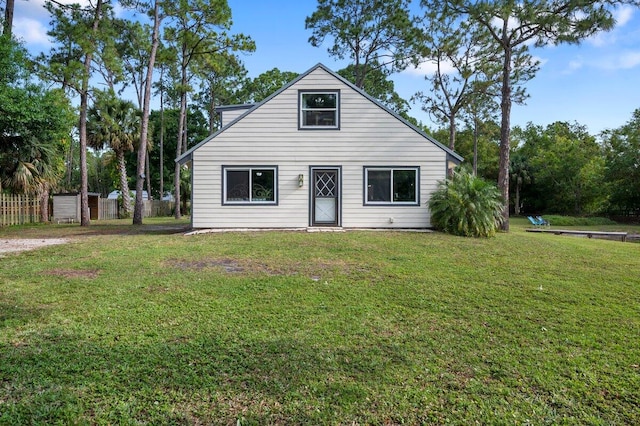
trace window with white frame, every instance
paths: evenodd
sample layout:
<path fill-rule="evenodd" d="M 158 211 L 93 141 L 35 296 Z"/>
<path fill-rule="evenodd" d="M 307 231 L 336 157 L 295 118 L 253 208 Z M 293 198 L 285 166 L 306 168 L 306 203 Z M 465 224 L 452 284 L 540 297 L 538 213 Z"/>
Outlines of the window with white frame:
<path fill-rule="evenodd" d="M 335 129 L 339 128 L 339 91 L 300 91 L 300 99 L 299 124 L 301 129 Z"/>
<path fill-rule="evenodd" d="M 224 204 L 277 204 L 277 167 L 223 167 L 223 186 L 224 190 L 223 201 Z"/>
<path fill-rule="evenodd" d="M 365 205 L 419 205 L 419 167 L 365 167 L 364 171 L 365 187 Z"/>

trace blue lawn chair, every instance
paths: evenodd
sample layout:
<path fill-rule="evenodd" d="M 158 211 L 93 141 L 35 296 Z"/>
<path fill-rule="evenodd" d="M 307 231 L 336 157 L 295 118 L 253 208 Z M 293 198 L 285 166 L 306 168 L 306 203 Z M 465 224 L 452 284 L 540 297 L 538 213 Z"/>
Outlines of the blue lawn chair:
<path fill-rule="evenodd" d="M 538 227 L 541 226 L 541 223 L 535 218 L 531 216 L 527 216 L 527 218 L 531 223 L 534 227 Z"/>
<path fill-rule="evenodd" d="M 540 216 L 536 216 L 535 218 L 541 226 L 550 226 L 550 222 L 546 220 Z"/>

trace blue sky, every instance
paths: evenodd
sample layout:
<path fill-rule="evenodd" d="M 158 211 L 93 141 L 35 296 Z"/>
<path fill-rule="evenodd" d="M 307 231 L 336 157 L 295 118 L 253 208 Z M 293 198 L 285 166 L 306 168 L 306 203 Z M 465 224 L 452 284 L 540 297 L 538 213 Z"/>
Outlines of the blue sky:
<path fill-rule="evenodd" d="M 525 85 L 530 96 L 525 105 L 512 107 L 512 125 L 524 126 L 528 122 L 544 126 L 556 121 L 576 122 L 586 126 L 593 135 L 605 129 L 617 128 L 629 120 L 633 111 L 640 107 L 640 9 L 626 7 L 616 10 L 617 26 L 613 31 L 595 36 L 578 45 L 550 46 L 533 52 L 542 64 L 536 78 Z M 304 21 L 316 8 L 317 0 L 227 0 L 233 12 L 233 32 L 241 32 L 252 37 L 258 47 L 254 53 L 241 56 L 252 77 L 273 68 L 288 71 L 303 72 L 320 61 L 335 71 L 345 67 L 349 62 L 336 60 L 327 54 L 326 49 L 313 47 L 307 42 L 311 32 L 304 29 Z M 44 0 L 16 0 L 14 31 L 32 52 L 45 50 L 50 46 L 45 33 L 49 18 L 42 6 Z M 401 96 L 408 99 L 416 92 L 429 89 L 424 77 L 428 69 L 410 69 L 392 77 Z M 436 127 L 418 105 L 413 105 L 411 115 L 431 127 Z M 412 0 L 416 9 L 418 0 Z"/>

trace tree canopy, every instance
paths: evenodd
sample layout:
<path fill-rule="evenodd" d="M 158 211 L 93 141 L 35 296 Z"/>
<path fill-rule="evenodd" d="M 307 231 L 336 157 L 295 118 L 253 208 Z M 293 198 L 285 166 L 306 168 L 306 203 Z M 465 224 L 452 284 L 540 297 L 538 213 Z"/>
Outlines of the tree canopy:
<path fill-rule="evenodd" d="M 70 142 L 70 135 L 74 120 L 74 116 L 70 104 L 60 89 L 47 89 L 31 80 L 31 70 L 26 49 L 8 37 L 0 36 L 0 190 L 4 188 L 16 193 L 40 193 L 44 188 L 55 184 L 64 173 L 64 150 Z"/>
<path fill-rule="evenodd" d="M 289 71 L 281 71 L 277 68 L 272 69 L 264 72 L 253 79 L 248 80 L 245 84 L 242 90 L 243 96 L 243 102 L 250 103 L 260 102 L 293 80 L 298 76 L 298 73 Z"/>
<path fill-rule="evenodd" d="M 610 211 L 615 214 L 640 213 L 640 109 L 636 109 L 633 113 L 631 119 L 620 128 L 606 131 L 602 134 L 605 157 L 604 179 L 607 183 L 606 190 L 609 195 Z"/>
<path fill-rule="evenodd" d="M 354 84 L 363 89 L 368 72 L 375 69 L 388 73 L 403 69 L 407 66 L 414 50 L 414 40 L 415 30 L 408 10 L 409 0 L 319 0 L 317 10 L 305 20 L 305 28 L 313 30 L 309 42 L 316 47 L 322 46 L 327 38 L 330 38 L 329 54 L 339 59 L 349 58 L 353 66 Z"/>
<path fill-rule="evenodd" d="M 537 63 L 529 53 L 529 46 L 541 47 L 566 43 L 578 43 L 597 32 L 610 30 L 614 24 L 612 5 L 636 1 L 618 1 L 604 2 L 591 0 L 585 1 L 562 1 L 558 0 L 526 2 L 512 0 L 497 2 L 466 0 L 422 0 L 420 4 L 427 9 L 436 11 L 445 20 L 452 15 L 461 20 L 467 20 L 487 33 L 502 65 L 501 88 L 501 128 L 500 161 L 498 184 L 504 199 L 502 230 L 509 230 L 509 208 L 510 122 L 512 101 L 519 91 L 514 91 L 514 83 L 518 81 L 523 83 L 532 78 L 537 70 Z"/>
<path fill-rule="evenodd" d="M 525 163 L 531 184 L 522 194 L 523 207 L 528 211 L 545 211 L 555 213 L 574 215 L 591 214 L 604 210 L 606 195 L 602 184 L 604 169 L 604 158 L 595 137 L 589 134 L 585 127 L 576 123 L 556 122 L 544 128 L 531 124 L 524 129 L 515 129 L 514 134 L 521 145 L 517 151 L 521 163 Z M 522 177 L 524 171 L 512 169 L 512 173 L 518 171 Z M 524 164 L 512 163 L 511 167 L 522 166 Z"/>
<path fill-rule="evenodd" d="M 374 66 L 366 75 L 361 87 L 363 91 L 379 101 L 387 107 L 402 116 L 406 117 L 409 109 L 409 103 L 396 92 L 394 82 L 388 78 L 387 74 L 379 66 Z M 352 64 L 336 73 L 340 75 L 355 84 L 358 77 L 358 73 L 355 65 Z"/>

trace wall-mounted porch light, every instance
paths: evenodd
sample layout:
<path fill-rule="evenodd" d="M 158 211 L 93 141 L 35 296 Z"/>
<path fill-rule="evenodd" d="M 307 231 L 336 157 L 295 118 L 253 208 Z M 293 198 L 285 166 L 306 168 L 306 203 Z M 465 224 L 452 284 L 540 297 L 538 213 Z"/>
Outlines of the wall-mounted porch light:
<path fill-rule="evenodd" d="M 298 185 L 299 187 L 303 187 L 304 183 L 304 176 L 303 174 L 299 174 L 298 177 Z"/>

